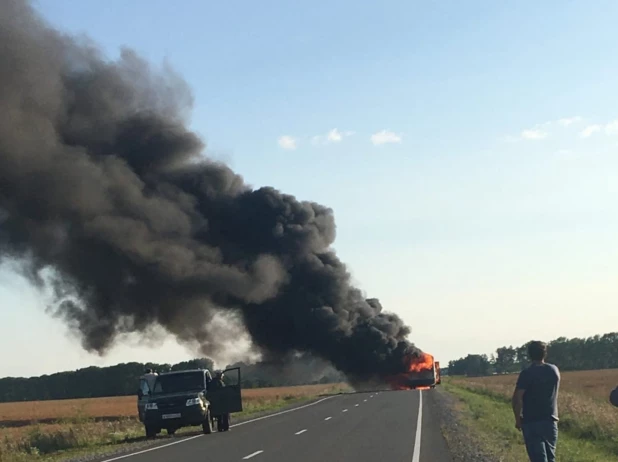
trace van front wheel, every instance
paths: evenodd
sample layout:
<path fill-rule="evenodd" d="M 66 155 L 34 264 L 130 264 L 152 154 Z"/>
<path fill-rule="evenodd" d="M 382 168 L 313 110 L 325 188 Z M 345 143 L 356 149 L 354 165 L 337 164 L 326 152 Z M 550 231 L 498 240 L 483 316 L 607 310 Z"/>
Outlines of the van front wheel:
<path fill-rule="evenodd" d="M 152 426 L 146 425 L 145 424 L 145 429 L 146 437 L 149 438 L 155 438 L 158 432 L 158 429 Z"/>

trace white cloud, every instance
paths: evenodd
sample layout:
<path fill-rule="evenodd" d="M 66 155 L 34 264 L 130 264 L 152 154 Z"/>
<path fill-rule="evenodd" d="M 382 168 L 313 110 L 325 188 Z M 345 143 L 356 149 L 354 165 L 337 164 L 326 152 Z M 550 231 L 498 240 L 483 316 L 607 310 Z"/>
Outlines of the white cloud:
<path fill-rule="evenodd" d="M 587 138 L 591 136 L 596 133 L 604 132 L 607 136 L 618 135 L 618 119 L 609 122 L 603 125 L 599 124 L 595 124 L 587 126 L 580 133 L 581 138 Z"/>
<path fill-rule="evenodd" d="M 557 120 L 557 123 L 562 126 L 567 127 L 573 124 L 583 121 L 583 118 L 579 116 L 575 116 L 575 117 L 564 118 Z"/>
<path fill-rule="evenodd" d="M 288 150 L 295 150 L 297 146 L 296 141 L 296 139 L 291 136 L 285 135 L 280 137 L 279 136 L 278 142 L 279 146 L 283 149 Z"/>
<path fill-rule="evenodd" d="M 585 128 L 580 132 L 580 136 L 583 138 L 587 138 L 591 136 L 593 134 L 597 132 L 601 131 L 601 126 L 597 124 L 593 125 L 590 125 Z"/>
<path fill-rule="evenodd" d="M 548 134 L 547 132 L 539 128 L 533 128 L 535 129 L 530 129 L 524 130 L 521 132 L 521 136 L 523 139 L 530 140 L 539 140 L 547 138 Z"/>
<path fill-rule="evenodd" d="M 333 128 L 327 135 L 327 140 L 331 142 L 339 142 L 343 139 L 343 135 L 336 129 L 338 128 Z"/>
<path fill-rule="evenodd" d="M 402 136 L 393 132 L 385 129 L 381 131 L 373 134 L 370 138 L 372 143 L 377 146 L 388 143 L 400 143 L 402 140 Z"/>
<path fill-rule="evenodd" d="M 605 125 L 605 130 L 606 134 L 611 135 L 613 135 L 618 134 L 618 120 L 614 120 Z"/>
<path fill-rule="evenodd" d="M 584 120 L 584 118 L 579 116 L 574 116 L 572 117 L 566 117 L 555 120 L 551 120 L 537 124 L 532 128 L 526 129 L 520 132 L 519 136 L 516 138 L 527 140 L 541 140 L 549 137 L 552 130 L 550 130 L 558 125 L 562 127 L 569 127 Z M 511 136 L 508 136 L 503 139 L 508 142 L 515 142 L 515 137 Z"/>
<path fill-rule="evenodd" d="M 341 132 L 336 128 L 331 129 L 326 135 L 319 135 L 313 136 L 311 140 L 314 145 L 320 144 L 337 143 L 341 142 L 345 137 L 352 136 L 355 132 L 351 131 L 347 131 Z"/>

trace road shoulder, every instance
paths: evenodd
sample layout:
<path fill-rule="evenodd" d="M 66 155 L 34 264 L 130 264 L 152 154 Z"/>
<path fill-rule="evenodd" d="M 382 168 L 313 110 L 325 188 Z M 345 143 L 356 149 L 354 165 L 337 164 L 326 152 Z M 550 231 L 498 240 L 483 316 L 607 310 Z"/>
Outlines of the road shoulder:
<path fill-rule="evenodd" d="M 446 392 L 442 387 L 438 386 L 431 393 L 427 393 L 428 397 L 432 402 L 432 408 L 438 417 L 442 434 L 450 451 L 453 462 L 495 462 L 495 458 L 485 451 L 481 449 L 480 441 L 474 436 L 474 429 L 469 426 L 466 422 L 465 414 L 465 408 L 459 400 L 454 396 Z"/>

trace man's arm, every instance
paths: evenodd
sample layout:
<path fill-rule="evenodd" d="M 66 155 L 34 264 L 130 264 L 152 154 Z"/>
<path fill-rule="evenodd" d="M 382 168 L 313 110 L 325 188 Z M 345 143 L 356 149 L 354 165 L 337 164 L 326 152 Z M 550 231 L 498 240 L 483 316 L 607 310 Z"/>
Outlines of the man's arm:
<path fill-rule="evenodd" d="M 514 413 L 515 419 L 515 427 L 519 430 L 521 429 L 521 425 L 522 421 L 521 418 L 523 406 L 523 396 L 526 390 L 522 389 L 516 388 L 513 394 L 512 401 L 512 408 Z"/>
<path fill-rule="evenodd" d="M 526 377 L 525 371 L 522 371 L 519 376 L 516 385 L 512 398 L 512 407 L 515 418 L 515 427 L 519 430 L 521 429 L 522 419 L 523 402 L 523 398 L 526 388 Z"/>

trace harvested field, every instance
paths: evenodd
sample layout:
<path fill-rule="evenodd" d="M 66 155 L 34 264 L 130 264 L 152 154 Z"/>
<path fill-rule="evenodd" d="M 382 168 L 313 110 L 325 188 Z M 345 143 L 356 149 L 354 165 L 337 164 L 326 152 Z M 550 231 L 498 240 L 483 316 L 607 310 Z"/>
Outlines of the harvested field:
<path fill-rule="evenodd" d="M 0 403 L 0 427 L 11 427 L 27 425 L 35 423 L 50 423 L 65 420 L 87 419 L 106 420 L 137 416 L 137 398 L 133 396 L 41 401 L 5 403 Z M 257 402 L 261 403 L 286 399 L 308 397 L 330 392 L 334 389 L 343 385 L 325 384 L 321 385 L 314 385 L 252 389 L 246 389 L 242 390 L 244 405 L 250 407 Z"/>
<path fill-rule="evenodd" d="M 574 393 L 588 398 L 607 402 L 610 391 L 618 385 L 618 369 L 608 369 L 606 370 L 582 371 L 574 371 L 562 372 L 561 385 L 561 390 L 567 394 Z M 517 374 L 511 374 L 509 375 L 503 375 L 487 377 L 453 377 L 454 382 L 464 384 L 471 386 L 484 387 L 509 395 L 513 393 L 513 388 L 517 379 Z"/>

